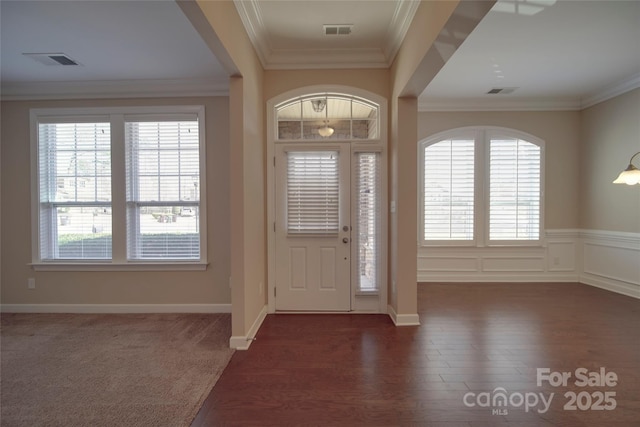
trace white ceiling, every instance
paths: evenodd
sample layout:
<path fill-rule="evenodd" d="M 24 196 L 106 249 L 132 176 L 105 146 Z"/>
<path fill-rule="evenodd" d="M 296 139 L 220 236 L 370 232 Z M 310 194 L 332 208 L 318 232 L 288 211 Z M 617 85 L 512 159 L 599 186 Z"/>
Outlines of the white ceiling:
<path fill-rule="evenodd" d="M 303 1 L 277 0 L 262 1 L 258 0 L 236 0 L 235 5 L 265 69 L 336 68 L 389 68 L 409 26 L 419 2 L 404 0 L 347 0 L 337 1 L 307 0 Z M 324 25 L 351 25 L 351 34 L 343 36 L 337 35 L 325 35 L 323 29 Z"/>
<path fill-rule="evenodd" d="M 640 1 L 576 1 L 534 0 L 516 2 L 502 0 L 495 5 L 445 65 L 423 93 L 420 100 L 422 109 L 489 109 L 502 108 L 535 109 L 568 109 L 583 108 L 640 85 Z M 518 88 L 508 95 L 486 95 L 491 88 Z"/>
<path fill-rule="evenodd" d="M 3 98 L 14 95 L 55 97 L 66 96 L 117 96 L 178 93 L 203 94 L 228 90 L 228 79 L 223 69 L 176 3 L 172 1 L 23 1 L 0 0 L 1 77 Z M 22 54 L 24 53 L 65 53 L 82 66 L 45 66 Z"/>
<path fill-rule="evenodd" d="M 0 4 L 1 24 L 0 30 L 2 95 L 4 99 L 43 97 L 138 96 L 218 94 L 228 90 L 226 73 L 174 1 L 23 1 L 1 0 Z M 420 109 L 572 109 L 581 108 L 640 85 L 640 1 L 500 0 L 444 66 L 419 99 Z M 319 68 L 370 68 L 389 67 L 419 3 L 408 0 L 353 0 L 345 1 L 287 0 L 236 0 L 235 5 L 266 69 Z M 83 65 L 77 67 L 43 66 L 21 53 L 65 53 Z M 322 24 L 353 24 L 353 34 L 344 37 L 323 35 Z M 487 95 L 486 91 L 495 87 L 516 87 L 512 94 Z"/>

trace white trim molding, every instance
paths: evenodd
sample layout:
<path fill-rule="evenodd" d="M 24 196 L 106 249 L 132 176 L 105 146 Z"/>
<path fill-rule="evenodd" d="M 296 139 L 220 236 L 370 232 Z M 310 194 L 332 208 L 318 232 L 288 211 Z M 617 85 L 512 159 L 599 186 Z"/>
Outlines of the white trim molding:
<path fill-rule="evenodd" d="M 395 311 L 394 306 L 388 305 L 388 314 L 395 326 L 420 326 L 419 316 L 417 313 L 413 314 L 399 314 Z"/>
<path fill-rule="evenodd" d="M 269 32 L 264 22 L 259 0 L 234 0 L 234 4 L 263 68 L 268 69 L 317 69 L 340 68 L 346 69 L 355 68 L 389 68 L 392 63 L 409 28 L 420 2 L 411 0 L 402 0 L 398 1 L 392 18 L 386 32 L 383 48 L 325 49 L 281 49 L 275 48 L 271 45 Z"/>
<path fill-rule="evenodd" d="M 1 97 L 4 101 L 27 100 L 97 99 L 178 97 L 229 96 L 229 80 L 218 81 L 210 79 L 149 79 L 147 80 L 88 81 L 44 82 L 14 83 L 2 85 Z"/>
<path fill-rule="evenodd" d="M 418 112 L 455 112 L 478 111 L 577 111 L 581 109 L 580 99 L 575 97 L 571 98 L 539 99 L 500 99 L 474 98 L 449 99 L 447 98 L 433 98 L 422 96 L 418 98 Z"/>
<path fill-rule="evenodd" d="M 572 229 L 546 230 L 539 246 L 494 246 L 488 247 L 423 246 L 418 248 L 418 281 L 423 282 L 443 281 L 448 282 L 576 282 L 580 278 L 576 260 L 577 242 L 580 235 L 578 230 Z"/>
<path fill-rule="evenodd" d="M 418 112 L 452 112 L 475 111 L 579 111 L 631 91 L 640 87 L 640 72 L 626 79 L 604 88 L 585 97 L 572 96 L 568 97 L 524 98 L 497 98 L 493 95 L 487 95 L 483 97 L 463 98 L 437 98 L 426 96 L 420 96 L 418 100 Z"/>
<path fill-rule="evenodd" d="M 581 108 L 584 109 L 613 98 L 635 89 L 640 88 L 640 73 L 637 73 L 629 78 L 607 87 L 593 94 L 582 99 Z"/>
<path fill-rule="evenodd" d="M 580 282 L 636 298 L 640 298 L 640 233 L 629 233 L 595 230 L 582 230 L 580 244 Z"/>
<path fill-rule="evenodd" d="M 0 312 L 7 313 L 63 313 L 86 314 L 127 314 L 150 313 L 231 313 L 231 304 L 2 304 L 0 307 Z"/>
<path fill-rule="evenodd" d="M 230 336 L 230 348 L 238 350 L 248 350 L 251 344 L 255 340 L 255 336 L 267 315 L 267 306 L 265 305 L 261 310 L 253 324 L 245 336 Z"/>
<path fill-rule="evenodd" d="M 418 247 L 418 282 L 579 282 L 636 298 L 640 298 L 640 233 L 631 233 L 597 230 L 565 229 L 546 230 L 543 245 L 534 247 Z"/>

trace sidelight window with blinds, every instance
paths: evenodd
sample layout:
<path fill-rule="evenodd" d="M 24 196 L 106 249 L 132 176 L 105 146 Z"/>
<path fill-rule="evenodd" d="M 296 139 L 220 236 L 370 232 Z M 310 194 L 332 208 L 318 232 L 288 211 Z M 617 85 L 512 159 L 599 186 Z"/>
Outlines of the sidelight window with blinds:
<path fill-rule="evenodd" d="M 203 189 L 204 158 L 203 107 L 169 107 L 73 109 L 45 109 L 32 111 L 32 123 L 36 137 L 34 142 L 38 209 L 34 224 L 34 233 L 37 237 L 34 262 L 96 262 L 116 264 L 132 264 L 159 261 L 193 262 L 202 263 L 206 261 L 205 231 Z"/>
<path fill-rule="evenodd" d="M 378 268 L 382 263 L 381 256 L 381 231 L 382 227 L 381 218 L 382 205 L 381 200 L 383 192 L 381 188 L 381 167 L 380 160 L 381 154 L 377 152 L 357 152 L 354 159 L 355 169 L 355 189 L 356 190 L 354 232 L 357 254 L 358 271 L 357 276 L 357 289 L 361 292 L 374 292 L 379 290 L 380 280 Z"/>
<path fill-rule="evenodd" d="M 542 226 L 543 184 L 543 142 L 535 137 L 511 130 L 490 128 L 467 128 L 448 132 L 422 142 L 420 151 L 422 179 L 420 183 L 421 239 L 423 245 L 504 245 L 537 244 L 540 240 Z"/>

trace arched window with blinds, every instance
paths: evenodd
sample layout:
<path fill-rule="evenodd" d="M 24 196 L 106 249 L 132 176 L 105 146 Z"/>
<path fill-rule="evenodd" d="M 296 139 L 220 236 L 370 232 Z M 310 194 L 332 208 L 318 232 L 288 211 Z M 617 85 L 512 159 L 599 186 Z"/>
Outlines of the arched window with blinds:
<path fill-rule="evenodd" d="M 543 224 L 544 142 L 535 137 L 510 129 L 480 127 L 453 130 L 440 134 L 421 142 L 420 147 L 420 240 L 423 245 L 464 245 L 468 246 L 534 244 L 540 242 Z"/>

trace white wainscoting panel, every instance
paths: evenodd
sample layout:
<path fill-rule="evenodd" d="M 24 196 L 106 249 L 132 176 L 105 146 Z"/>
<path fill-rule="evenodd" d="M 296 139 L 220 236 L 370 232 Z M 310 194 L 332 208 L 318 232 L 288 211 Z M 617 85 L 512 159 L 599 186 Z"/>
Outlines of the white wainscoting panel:
<path fill-rule="evenodd" d="M 564 229 L 546 230 L 543 246 L 534 247 L 418 247 L 418 281 L 426 282 L 580 282 L 640 299 L 640 233 L 627 233 L 596 230 Z"/>
<path fill-rule="evenodd" d="M 584 230 L 581 234 L 581 273 L 580 278 L 581 282 L 630 296 L 640 299 L 640 233 L 625 233 L 596 230 Z"/>
<path fill-rule="evenodd" d="M 448 272 L 452 271 L 465 272 L 477 272 L 479 268 L 478 265 L 479 259 L 475 256 L 452 256 L 426 255 L 418 258 L 418 267 L 419 271 L 428 272 Z"/>
<path fill-rule="evenodd" d="M 579 230 L 569 229 L 547 230 L 542 246 L 462 247 L 418 247 L 418 281 L 470 282 L 489 282 L 493 281 L 504 282 L 512 281 L 519 282 L 552 282 L 556 281 L 569 282 L 577 282 L 579 275 L 576 259 L 576 245 L 579 238 Z"/>
<path fill-rule="evenodd" d="M 545 256 L 532 256 L 521 255 L 517 256 L 482 256 L 482 272 L 506 272 L 511 273 L 538 272 L 540 273 L 545 271 Z"/>
<path fill-rule="evenodd" d="M 553 241 L 548 243 L 547 250 L 547 269 L 551 272 L 576 272 L 577 241 L 573 240 L 571 241 Z"/>

